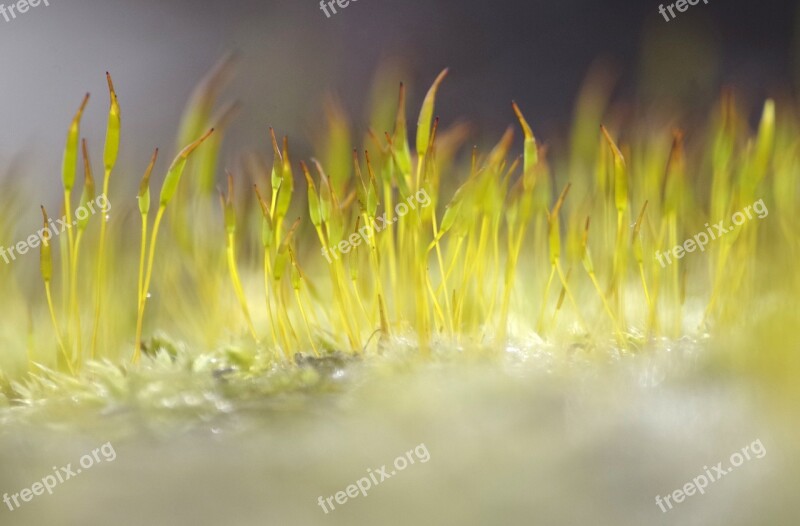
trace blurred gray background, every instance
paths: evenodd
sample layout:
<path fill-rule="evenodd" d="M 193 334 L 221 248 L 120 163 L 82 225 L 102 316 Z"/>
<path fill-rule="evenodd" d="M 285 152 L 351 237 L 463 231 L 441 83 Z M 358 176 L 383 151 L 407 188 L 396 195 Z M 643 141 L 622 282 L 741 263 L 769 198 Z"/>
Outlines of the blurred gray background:
<path fill-rule="evenodd" d="M 690 115 L 694 109 L 705 108 L 723 84 L 735 84 L 753 101 L 791 86 L 795 60 L 794 29 L 796 1 L 713 1 L 693 7 L 669 23 L 657 14 L 658 1 L 599 1 L 360 0 L 327 19 L 316 0 L 137 1 L 106 0 L 51 0 L 50 7 L 35 7 L 11 22 L 0 21 L 0 175 L 53 182 L 55 194 L 66 128 L 85 91 L 93 94 L 83 129 L 94 152 L 101 151 L 108 102 L 103 72 L 112 71 L 123 111 L 123 138 L 119 178 L 136 182 L 154 146 L 173 152 L 180 115 L 193 86 L 225 51 L 241 51 L 240 73 L 225 95 L 242 101 L 245 108 L 231 128 L 224 159 L 249 148 L 268 151 L 267 126 L 292 136 L 297 152 L 304 156 L 320 122 L 323 93 L 336 93 L 352 116 L 355 130 L 363 133 L 371 79 L 380 64 L 398 64 L 397 77 L 409 83 L 412 119 L 428 85 L 440 69 L 449 65 L 451 72 L 436 110 L 449 123 L 462 116 L 483 133 L 474 139 L 497 137 L 512 120 L 509 103 L 513 98 L 521 104 L 537 132 L 547 140 L 564 134 L 571 117 L 574 100 L 589 68 L 599 59 L 616 76 L 616 97 L 654 104 L 674 100 Z"/>

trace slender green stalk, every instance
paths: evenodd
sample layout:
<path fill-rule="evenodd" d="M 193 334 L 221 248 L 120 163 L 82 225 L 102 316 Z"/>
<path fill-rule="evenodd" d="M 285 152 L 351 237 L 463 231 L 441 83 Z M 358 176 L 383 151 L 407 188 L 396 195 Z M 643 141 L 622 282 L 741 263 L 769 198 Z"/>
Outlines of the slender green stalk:
<path fill-rule="evenodd" d="M 68 353 L 61 335 L 61 331 L 57 320 L 53 304 L 51 288 L 52 272 L 52 259 L 50 243 L 51 235 L 48 224 L 49 222 L 45 207 L 41 206 L 44 228 L 42 232 L 42 241 L 40 255 L 40 272 L 44 282 L 46 299 L 51 320 L 58 345 L 66 365 L 71 375 L 75 376 L 75 370 L 72 363 L 72 359 Z"/>
<path fill-rule="evenodd" d="M 104 173 L 102 194 L 108 198 L 110 177 L 117 160 L 119 148 L 121 126 L 120 109 L 110 73 L 106 73 L 110 99 L 110 104 L 104 151 Z M 105 246 L 106 242 L 108 217 L 104 213 L 101 219 L 101 227 L 98 245 L 95 303 L 94 326 L 91 347 L 91 359 L 96 357 L 100 324 L 100 317 L 103 306 L 107 270 L 106 265 L 107 258 Z"/>
<path fill-rule="evenodd" d="M 149 253 L 144 281 L 139 298 L 137 313 L 137 321 L 134 351 L 132 359 L 132 363 L 138 363 L 141 353 L 141 344 L 144 313 L 148 297 L 159 231 L 167 206 L 174 196 L 189 157 L 215 130 L 209 129 L 205 134 L 182 150 L 173 161 L 168 171 L 161 189 L 160 202 L 154 223 L 149 246 Z"/>

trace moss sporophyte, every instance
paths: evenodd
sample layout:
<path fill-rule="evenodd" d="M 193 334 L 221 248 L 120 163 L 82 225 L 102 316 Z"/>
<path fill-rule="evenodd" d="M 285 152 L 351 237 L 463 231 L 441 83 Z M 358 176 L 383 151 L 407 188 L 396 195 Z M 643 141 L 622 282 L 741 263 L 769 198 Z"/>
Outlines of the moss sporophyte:
<path fill-rule="evenodd" d="M 628 142 L 625 128 L 601 127 L 595 114 L 577 112 L 577 126 L 596 129 L 593 143 L 563 151 L 542 147 L 520 105 L 510 104 L 508 118 L 516 121 L 490 149 L 464 148 L 467 135 L 463 126 L 446 127 L 434 108 L 448 70 L 439 74 L 423 99 L 412 144 L 408 127 L 405 88 L 381 95 L 397 107 L 393 131 L 381 134 L 369 128 L 356 135 L 338 103 L 329 102 L 322 124 L 324 139 L 314 159 L 294 160 L 288 141 L 270 129 L 271 161 L 253 153 L 234 166 L 220 167 L 219 150 L 238 105 L 216 102 L 233 69 L 234 57 L 226 57 L 197 88 L 184 113 L 176 155 L 164 171 L 157 149 L 149 159 L 136 195 L 139 221 L 125 220 L 127 202 L 115 177 L 122 128 L 121 107 L 110 75 L 102 181 L 96 190 L 89 145 L 80 139 L 82 115 L 91 109 L 85 96 L 68 129 L 62 165 L 63 215 L 67 235 L 53 236 L 51 219 L 42 206 L 44 228 L 38 238 L 42 292 L 30 305 L 30 333 L 20 332 L 20 346 L 4 351 L 3 383 L 44 368 L 76 376 L 97 360 L 137 363 L 170 333 L 198 348 L 213 349 L 227 341 L 250 342 L 251 356 L 235 355 L 240 366 L 255 367 L 297 363 L 296 355 L 364 354 L 392 348 L 392 341 L 412 342 L 423 357 L 444 344 L 495 355 L 517 338 L 533 334 L 546 341 L 633 352 L 648 340 L 724 330 L 741 319 L 740 299 L 753 294 L 754 264 L 775 254 L 763 251 L 762 239 L 774 239 L 797 254 L 795 175 L 798 161 L 789 126 L 777 126 L 775 104 L 767 100 L 758 129 L 748 131 L 743 114 L 727 93 L 713 113 L 709 136 L 688 145 L 680 131 Z M 762 221 L 747 221 L 690 258 L 661 266 L 657 257 L 754 202 L 774 213 Z M 115 202 L 115 214 L 74 215 L 98 197 Z M 163 177 L 160 195 L 151 201 L 150 183 Z M 124 242 L 133 231 L 136 247 Z M 709 171 L 709 177 L 687 177 Z"/>

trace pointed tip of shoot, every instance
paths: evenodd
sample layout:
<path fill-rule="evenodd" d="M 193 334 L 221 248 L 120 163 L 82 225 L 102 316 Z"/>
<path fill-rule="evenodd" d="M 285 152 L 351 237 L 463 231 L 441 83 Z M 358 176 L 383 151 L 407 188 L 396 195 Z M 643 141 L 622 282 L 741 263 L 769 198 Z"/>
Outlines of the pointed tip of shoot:
<path fill-rule="evenodd" d="M 564 188 L 552 210 L 551 214 L 551 218 L 558 214 L 571 188 L 571 184 L 569 181 Z"/>
<path fill-rule="evenodd" d="M 108 71 L 105 72 L 106 76 L 109 92 L 112 96 L 112 97 L 116 98 L 116 93 L 111 75 Z"/>
<path fill-rule="evenodd" d="M 86 138 L 83 138 L 81 142 L 83 162 L 84 166 L 84 180 L 85 190 L 89 199 L 94 199 L 94 180 L 88 150 L 88 146 Z"/>
<path fill-rule="evenodd" d="M 612 146 L 612 150 L 618 151 L 615 141 L 611 137 L 610 133 L 604 124 L 600 124 L 600 129 L 604 137 L 610 146 Z"/>
<path fill-rule="evenodd" d="M 299 163 L 302 171 L 307 182 L 308 187 L 312 189 L 316 190 L 315 184 L 308 168 L 307 164 L 302 160 L 300 160 Z"/>
<path fill-rule="evenodd" d="M 373 185 L 377 188 L 377 181 L 368 150 L 365 150 L 365 160 L 367 167 L 368 173 Z"/>
<path fill-rule="evenodd" d="M 428 91 L 423 102 L 417 122 L 417 136 L 416 147 L 418 155 L 424 156 L 427 151 L 430 139 L 431 127 L 431 122 L 434 110 L 436 96 L 440 85 L 449 72 L 449 68 L 446 68 L 441 71 Z"/>
<path fill-rule="evenodd" d="M 395 119 L 394 134 L 398 141 L 405 144 L 407 140 L 407 132 L 406 103 L 406 91 L 404 83 L 402 81 L 399 88 L 398 103 L 396 115 Z M 391 148 L 392 141 L 388 132 L 384 132 Z"/>
<path fill-rule="evenodd" d="M 81 148 L 84 161 L 84 162 L 88 164 L 88 157 L 89 159 L 88 152 L 87 140 L 85 137 L 81 139 Z"/>
<path fill-rule="evenodd" d="M 174 159 L 168 171 L 162 186 L 160 200 L 160 208 L 165 208 L 174 195 L 188 159 L 192 152 L 198 148 L 214 131 L 212 127 L 202 136 L 182 149 Z"/>
<path fill-rule="evenodd" d="M 209 137 L 215 132 L 215 128 L 211 128 L 206 132 L 202 136 L 192 143 L 185 147 L 183 151 L 179 155 L 179 157 L 187 158 L 191 153 L 195 150 Z"/>
<path fill-rule="evenodd" d="M 513 110 L 516 115 L 524 134 L 526 140 L 531 140 L 535 138 L 527 120 L 524 117 L 521 110 L 515 101 L 512 100 L 512 106 Z"/>
<path fill-rule="evenodd" d="M 43 219 L 43 224 L 45 228 L 42 237 L 42 241 L 43 245 L 48 245 L 51 238 L 51 233 L 48 227 L 48 224 L 50 220 L 47 212 L 45 206 L 41 203 L 40 207 Z"/>
<path fill-rule="evenodd" d="M 152 155 L 149 163 L 142 180 L 142 185 L 146 187 L 149 183 L 150 178 L 158 157 L 159 153 L 159 148 L 156 147 Z"/>
<path fill-rule="evenodd" d="M 301 218 L 297 217 L 287 232 L 287 233 L 283 242 L 283 245 L 287 247 L 290 246 L 291 239 L 295 233 L 301 222 Z"/>
<path fill-rule="evenodd" d="M 611 138 L 610 134 L 605 126 L 601 124 L 600 127 L 601 131 L 613 153 L 616 159 L 621 162 L 624 162 L 624 157 L 621 152 L 614 140 Z"/>
<path fill-rule="evenodd" d="M 276 162 L 282 161 L 282 156 L 281 152 L 276 136 L 275 131 L 273 127 L 269 127 L 269 132 Z"/>
<path fill-rule="evenodd" d="M 86 92 L 79 107 L 79 109 L 77 115 L 80 116 L 83 112 L 88 104 L 90 97 L 90 93 Z"/>
<path fill-rule="evenodd" d="M 257 184 L 254 184 L 253 187 L 258 201 L 262 211 L 263 217 L 267 220 L 271 220 L 270 207 L 264 199 L 259 189 Z"/>

